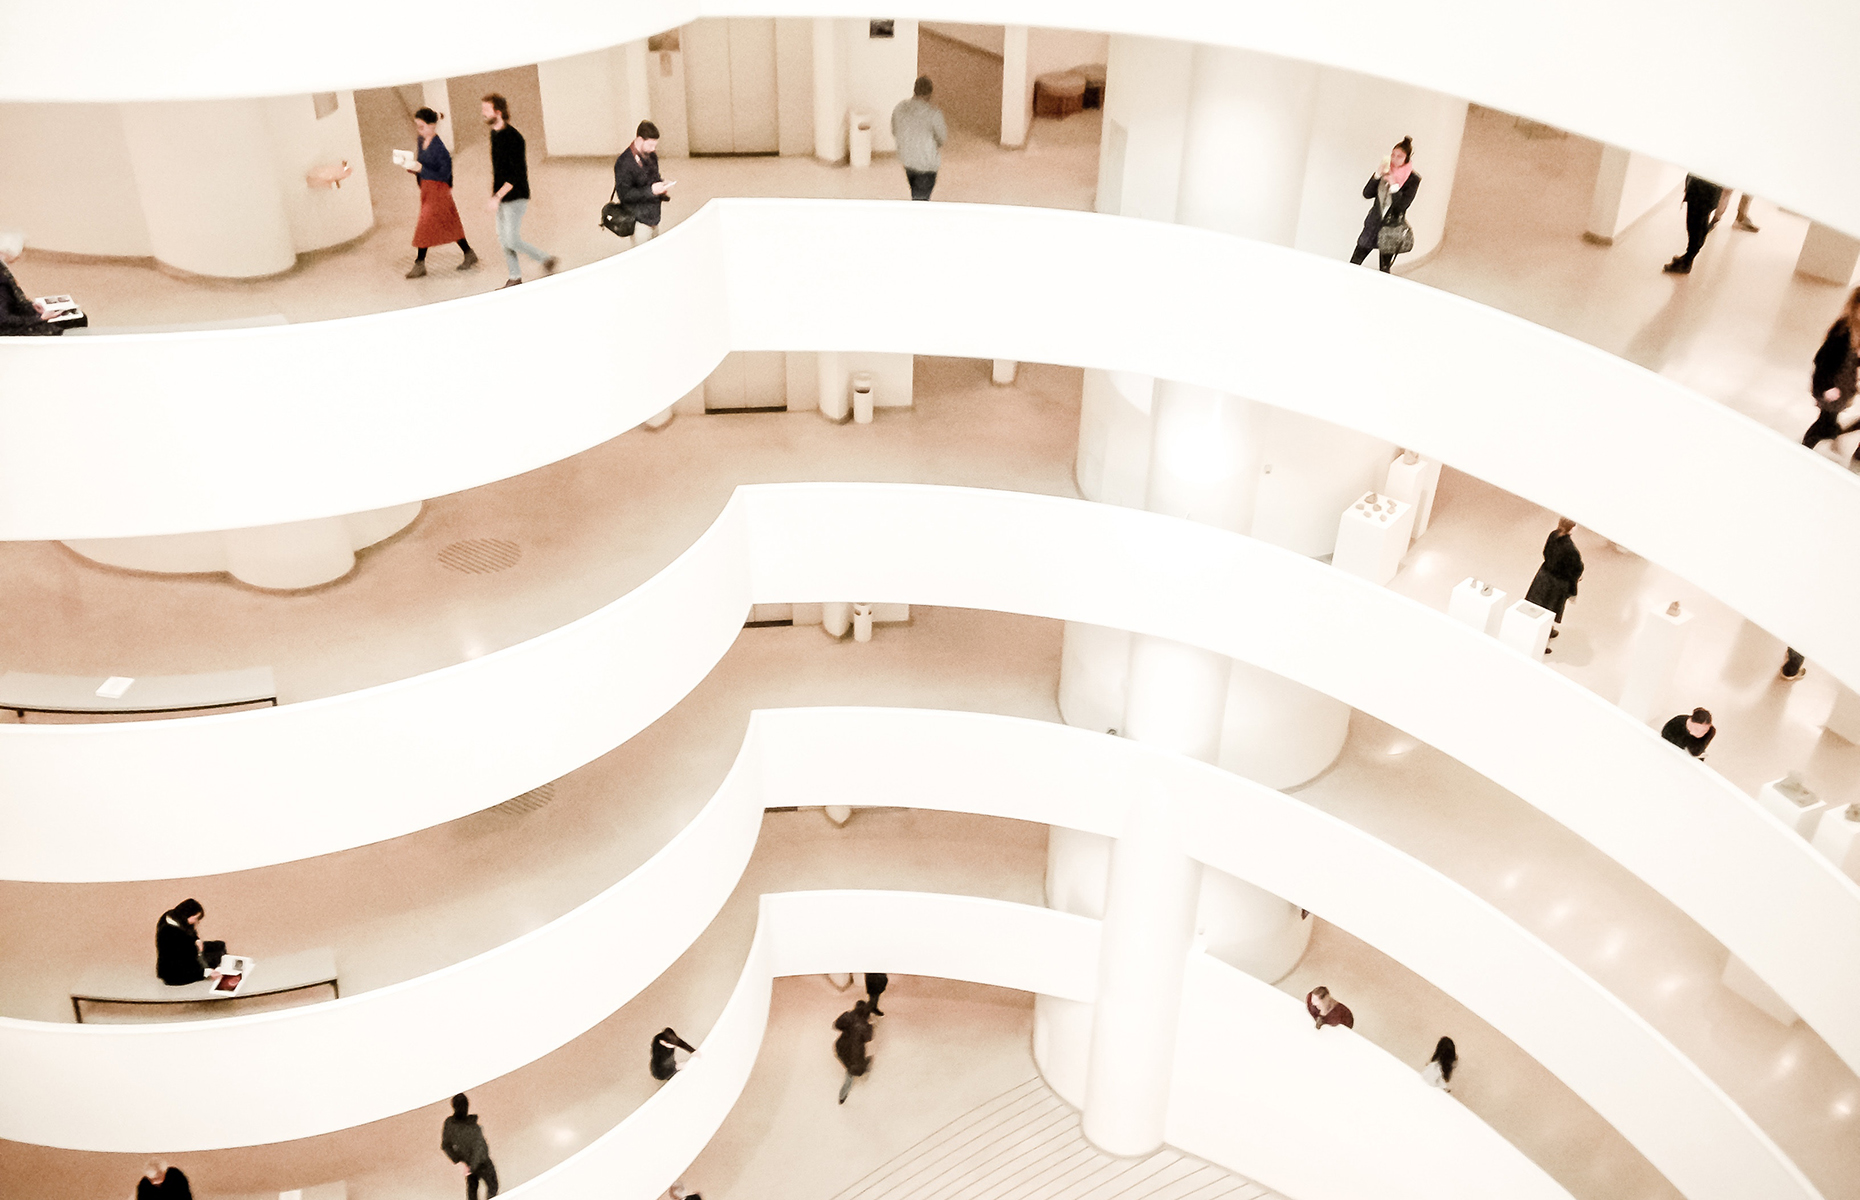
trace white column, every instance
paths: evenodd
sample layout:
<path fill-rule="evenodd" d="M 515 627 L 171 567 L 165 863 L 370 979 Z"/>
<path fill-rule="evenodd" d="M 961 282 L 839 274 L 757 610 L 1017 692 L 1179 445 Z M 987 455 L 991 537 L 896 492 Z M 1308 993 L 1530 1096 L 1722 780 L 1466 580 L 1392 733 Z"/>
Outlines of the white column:
<path fill-rule="evenodd" d="M 838 22 L 833 18 L 818 17 L 813 20 L 813 63 L 814 93 L 813 98 L 814 154 L 823 162 L 836 164 L 847 157 L 847 135 L 845 89 L 841 64 Z"/>
<path fill-rule="evenodd" d="M 457 146 L 454 134 L 453 115 L 450 102 L 448 81 L 444 79 L 424 81 L 421 85 L 423 104 L 439 114 L 438 130 L 449 151 L 456 154 Z"/>
<path fill-rule="evenodd" d="M 1110 40 L 1099 176 L 1095 207 L 1097 212 L 1166 221 L 1174 221 L 1192 62 L 1193 47 L 1187 43 L 1114 34 Z"/>
<path fill-rule="evenodd" d="M 1146 497 L 1151 447 L 1150 412 L 1155 381 L 1151 377 L 1124 372 L 1111 372 L 1087 368 L 1083 373 L 1079 444 L 1074 477 L 1084 499 L 1142 509 Z"/>
<path fill-rule="evenodd" d="M 1181 517 L 1241 533 L 1251 531 L 1258 470 L 1254 404 L 1239 397 L 1176 381 L 1158 380 L 1151 408 L 1152 428 L 1146 507 L 1151 511 Z"/>
<path fill-rule="evenodd" d="M 1112 848 L 1091 1035 L 1082 1126 L 1086 1138 L 1105 1152 L 1121 1156 L 1148 1155 L 1161 1147 L 1166 1123 L 1186 958 L 1192 942 L 1200 883 L 1200 865 L 1190 858 L 1173 806 L 1161 795 L 1147 795 L 1133 803 L 1123 833 Z"/>
<path fill-rule="evenodd" d="M 1206 762 L 1213 762 L 1219 757 L 1231 660 L 1224 656 L 1164 638 L 1132 634 L 1122 735 Z"/>
<path fill-rule="evenodd" d="M 1609 246 L 1632 225 L 1656 207 L 1682 185 L 1685 173 L 1684 169 L 1620 147 L 1604 144 L 1584 236 L 1586 241 Z"/>
<path fill-rule="evenodd" d="M 254 587 L 278 590 L 293 590 L 330 583 L 354 569 L 356 551 L 385 540 L 410 525 L 423 508 L 418 501 L 381 510 L 236 530 L 130 538 L 73 540 L 63 543 L 80 555 L 104 564 L 153 573 L 193 574 L 223 572 Z"/>
<path fill-rule="evenodd" d="M 1347 739 L 1352 709 L 1340 701 L 1252 664 L 1235 661 L 1232 665 L 1217 763 L 1225 769 L 1281 790 L 1309 781 L 1334 762 Z"/>
<path fill-rule="evenodd" d="M 1320 69 L 1313 65 L 1237 48 L 1195 45 L 1182 155 L 1176 220 L 1181 223 L 1290 246 L 1298 231 L 1300 203 Z"/>
<path fill-rule="evenodd" d="M 1006 25 L 1004 30 L 1000 144 L 1005 148 L 1017 148 L 1025 146 L 1032 118 L 1032 79 L 1029 73 L 1030 28 L 1025 25 Z"/>
<path fill-rule="evenodd" d="M 242 99 L 125 104 L 121 119 L 153 256 L 162 263 L 200 275 L 228 278 L 251 278 L 281 273 L 295 265 L 295 252 L 288 212 L 279 188 L 263 101 Z"/>
<path fill-rule="evenodd" d="M 1073 621 L 1063 624 L 1062 656 L 1057 703 L 1065 724 L 1098 732 L 1122 731 L 1131 651 L 1131 633 Z"/>

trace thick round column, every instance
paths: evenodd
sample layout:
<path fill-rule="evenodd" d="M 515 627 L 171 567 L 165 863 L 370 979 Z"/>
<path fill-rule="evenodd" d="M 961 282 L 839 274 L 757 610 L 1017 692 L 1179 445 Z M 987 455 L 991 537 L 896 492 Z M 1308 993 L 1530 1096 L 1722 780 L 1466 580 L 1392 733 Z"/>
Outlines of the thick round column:
<path fill-rule="evenodd" d="M 836 163 L 846 160 L 848 147 L 847 112 L 840 60 L 838 23 L 834 17 L 816 17 L 813 21 L 813 43 L 812 47 L 814 154 L 821 162 Z"/>
<path fill-rule="evenodd" d="M 1146 495 L 1151 439 L 1151 406 L 1155 381 L 1151 376 L 1087 369 L 1083 373 L 1079 442 L 1074 478 L 1084 499 L 1142 509 Z"/>
<path fill-rule="evenodd" d="M 123 128 L 153 255 L 158 261 L 199 275 L 234 278 L 266 276 L 289 270 L 296 261 L 291 225 L 279 185 L 263 100 L 223 100 L 126 104 L 122 110 Z"/>
<path fill-rule="evenodd" d="M 354 569 L 356 551 L 385 540 L 410 525 L 423 508 L 422 502 L 417 502 L 355 514 L 235 530 L 131 538 L 74 540 L 63 543 L 82 556 L 109 565 L 156 573 L 189 574 L 224 572 L 252 586 L 276 590 L 293 590 L 330 583 Z"/>
<path fill-rule="evenodd" d="M 1278 790 L 1308 782 L 1334 762 L 1348 737 L 1351 709 L 1340 701 L 1252 664 L 1234 661 L 1230 675 L 1218 761 L 1219 766 Z"/>
<path fill-rule="evenodd" d="M 1198 44 L 1194 47 L 1177 202 L 1180 223 L 1289 246 L 1296 236 L 1320 67 L 1247 50 Z"/>
<path fill-rule="evenodd" d="M 1291 973 L 1307 948 L 1315 923 L 1286 901 L 1239 878 L 1203 866 L 1197 911 L 1197 938 L 1205 952 L 1270 984 Z"/>
<path fill-rule="evenodd" d="M 1207 762 L 1214 762 L 1219 756 L 1231 661 L 1225 656 L 1160 637 L 1132 635 L 1123 727 L 1124 736 Z"/>
<path fill-rule="evenodd" d="M 1063 722 L 1076 727 L 1105 732 L 1123 729 L 1130 656 L 1131 635 L 1126 631 L 1067 621 L 1064 625 L 1058 693 L 1058 705 Z"/>
<path fill-rule="evenodd" d="M 1101 937 L 1097 993 L 1094 1005 L 1082 1127 L 1086 1138 L 1105 1152 L 1122 1156 L 1148 1155 L 1161 1147 L 1165 1130 L 1186 960 L 1193 938 L 1201 871 L 1189 855 L 1175 813 L 1165 797 L 1151 795 L 1137 799 L 1111 852 L 1110 875 Z"/>
<path fill-rule="evenodd" d="M 1151 407 L 1151 442 L 1145 509 L 1242 533 L 1250 532 L 1258 478 L 1258 442 L 1254 404 L 1242 398 L 1178 381 L 1157 380 Z"/>

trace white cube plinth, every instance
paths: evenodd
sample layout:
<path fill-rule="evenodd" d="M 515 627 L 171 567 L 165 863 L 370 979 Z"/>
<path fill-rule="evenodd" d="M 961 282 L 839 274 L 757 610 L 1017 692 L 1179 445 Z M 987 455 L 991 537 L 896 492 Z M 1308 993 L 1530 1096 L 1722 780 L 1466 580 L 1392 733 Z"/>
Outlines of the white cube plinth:
<path fill-rule="evenodd" d="M 1859 806 L 1849 805 L 1844 807 L 1827 809 L 1821 814 L 1812 842 L 1813 846 L 1850 877 L 1860 881 L 1860 819 L 1854 819 L 1852 815 Z"/>
<path fill-rule="evenodd" d="M 1793 1025 L 1799 1017 L 1778 994 L 1741 960 L 1732 954 L 1728 959 L 1721 978 L 1726 988 L 1744 998 L 1761 1011 L 1784 1026 Z"/>
<path fill-rule="evenodd" d="M 1812 838 L 1827 806 L 1826 802 L 1801 785 L 1786 778 L 1763 784 L 1756 796 L 1757 801 L 1805 838 Z"/>
<path fill-rule="evenodd" d="M 1369 492 L 1343 512 L 1332 562 L 1334 566 L 1380 585 L 1386 584 L 1393 578 L 1408 547 L 1414 514 L 1413 505 Z"/>
<path fill-rule="evenodd" d="M 1686 640 L 1687 627 L 1693 616 L 1688 610 L 1672 614 L 1668 605 L 1654 605 L 1646 610 L 1632 643 L 1628 671 L 1619 702 L 1620 706 L 1637 720 L 1644 722 L 1650 719 L 1670 685 Z"/>
<path fill-rule="evenodd" d="M 1497 635 L 1508 598 L 1507 593 L 1481 581 L 1469 577 L 1454 588 L 1449 596 L 1448 615 L 1452 618 L 1490 635 Z"/>
<path fill-rule="evenodd" d="M 1005 359 L 992 359 L 991 380 L 995 385 L 1005 385 L 1013 383 L 1017 373 L 1018 361 Z"/>
<path fill-rule="evenodd" d="M 1860 697 L 1844 686 L 1836 684 L 1836 696 L 1832 709 L 1824 725 L 1826 730 L 1853 744 L 1860 744 Z"/>
<path fill-rule="evenodd" d="M 1527 601 L 1519 600 L 1504 609 L 1498 635 L 1501 642 L 1534 657 L 1540 656 L 1547 650 L 1554 621 L 1554 613 Z"/>
<path fill-rule="evenodd" d="M 1411 504 L 1415 507 L 1415 515 L 1410 537 L 1417 538 L 1426 532 L 1438 487 L 1441 470 L 1441 462 L 1418 456 L 1414 463 L 1407 463 L 1400 457 L 1390 464 L 1383 492 L 1399 501 Z"/>

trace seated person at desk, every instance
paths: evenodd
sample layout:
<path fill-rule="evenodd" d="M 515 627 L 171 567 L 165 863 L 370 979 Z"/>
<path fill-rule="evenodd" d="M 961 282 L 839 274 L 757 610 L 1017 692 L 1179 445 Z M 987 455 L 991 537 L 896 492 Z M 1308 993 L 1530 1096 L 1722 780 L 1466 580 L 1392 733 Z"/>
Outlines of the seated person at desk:
<path fill-rule="evenodd" d="M 159 1159 L 151 1159 L 148 1163 L 143 1178 L 138 1181 L 134 1200 L 192 1200 L 191 1187 L 184 1173 Z"/>
<path fill-rule="evenodd" d="M 179 986 L 219 977 L 220 971 L 208 969 L 203 960 L 204 943 L 198 937 L 197 927 L 204 915 L 204 908 L 196 899 L 188 898 L 162 916 L 158 922 L 156 937 L 158 977 L 169 986 Z"/>
<path fill-rule="evenodd" d="M 0 336 L 55 336 L 63 333 L 63 328 L 45 318 L 43 307 L 26 295 L 6 266 L 23 252 L 23 238 L 17 234 L 0 233 Z"/>

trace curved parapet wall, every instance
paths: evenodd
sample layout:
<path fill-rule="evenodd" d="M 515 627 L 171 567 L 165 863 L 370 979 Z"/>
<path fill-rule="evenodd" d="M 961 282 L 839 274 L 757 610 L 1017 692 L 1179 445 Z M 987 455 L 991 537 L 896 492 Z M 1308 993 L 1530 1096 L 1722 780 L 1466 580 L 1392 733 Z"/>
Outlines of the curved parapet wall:
<path fill-rule="evenodd" d="M 1860 109 L 1860 86 L 1849 60 L 1860 39 L 1860 9 L 1848 4 L 1797 5 L 1757 22 L 1728 0 L 1702 0 L 1683 13 L 1650 1 L 1569 0 L 1548 20 L 1541 11 L 1474 0 L 1416 0 L 1397 22 L 1374 0 L 1335 0 L 1320 6 L 1234 0 L 1222 4 L 1169 0 L 1135 6 L 1110 0 L 921 0 L 898 17 L 1084 29 L 1236 46 L 1354 70 L 1477 101 L 1674 162 L 1860 235 L 1860 161 L 1827 150 L 1846 142 L 1848 115 Z M 0 99 L 91 101 L 247 97 L 402 84 L 555 59 L 642 38 L 702 16 L 792 15 L 793 7 L 768 0 L 537 0 L 517 15 L 487 0 L 462 0 L 438 28 L 416 9 L 337 0 L 310 13 L 209 4 L 182 11 L 121 0 L 91 6 L 92 21 L 70 23 L 57 8 L 16 1 L 0 8 Z M 833 0 L 816 0 L 804 14 L 865 19 L 870 11 Z M 1736 86 L 1698 87 L 1699 79 L 1735 80 Z"/>
<path fill-rule="evenodd" d="M 1454 295 L 1276 247 L 1163 223 L 1011 207 L 820 201 L 719 201 L 641 250 L 528 286 L 425 307 L 315 324 L 205 333 L 6 341 L 0 348 L 0 539 L 57 539 L 130 536 L 252 526 L 376 509 L 472 487 L 556 461 L 623 432 L 684 396 L 731 350 L 868 350 L 1059 363 L 1177 378 L 1315 416 L 1420 451 L 1573 519 L 1684 577 L 1860 688 L 1860 631 L 1847 610 L 1860 589 L 1860 556 L 1826 553 L 1824 529 L 1860 526 L 1860 480 L 1736 412 L 1613 355 Z M 1015 289 L 976 287 L 995 277 L 1037 279 L 1054 294 L 1094 296 L 1091 312 L 1027 305 Z M 1679 521 L 1647 496 L 1683 496 L 1711 504 L 1712 521 Z M 534 388 L 537 358 L 577 386 Z M 527 352 L 486 356 L 480 348 L 492 336 Z M 330 388 L 330 362 L 367 388 Z"/>
<path fill-rule="evenodd" d="M 731 776 L 691 826 L 636 873 L 571 914 L 490 954 L 390 989 L 288 1012 L 185 1025 L 81 1027 L 0 1021 L 0 1049 L 11 1065 L 9 1090 L 0 1099 L 0 1136 L 91 1149 L 194 1149 L 292 1137 L 387 1116 L 512 1069 L 516 1056 L 566 1041 L 604 1007 L 624 1003 L 699 934 L 741 876 L 765 807 L 844 802 L 929 808 L 1060 825 L 1109 836 L 1124 828 L 1128 798 L 1160 787 L 1181 809 L 1199 858 L 1218 869 L 1275 889 L 1435 981 L 1563 1079 L 1694 1200 L 1813 1198 L 1815 1194 L 1766 1136 L 1664 1038 L 1578 969 L 1500 912 L 1437 872 L 1340 820 L 1231 773 L 1140 744 L 1033 720 L 898 708 L 757 711 Z M 872 968 L 992 982 L 1067 999 L 1091 1000 L 1096 970 L 1094 922 L 1070 915 L 949 897 L 942 920 L 898 919 L 883 891 L 834 920 L 810 919 L 786 933 L 761 932 L 741 989 L 705 1046 L 704 1073 L 735 1071 L 712 1050 L 745 988 L 767 1000 L 755 955 L 778 951 L 781 974 Z M 1245 1011 L 1246 1049 L 1247 1080 L 1274 1080 L 1278 1064 L 1294 1074 L 1311 1034 L 1295 1001 L 1211 961 L 1195 969 L 1223 994 L 1227 1020 Z M 235 1096 L 185 1066 L 231 1054 L 264 1067 L 264 1085 Z M 574 1008 L 521 983 L 572 961 Z M 457 1033 L 492 1023 L 523 1033 L 494 1048 Z M 1175 1123 L 1214 1139 L 1207 1114 L 1184 1106 Z M 1333 1185 L 1266 1179 L 1292 1194 L 1337 1193 Z M 1225 1067 L 1177 1085 L 1215 1090 Z M 1010 964 L 1021 974 L 973 973 L 981 960 Z M 1305 1113 L 1278 1080 L 1280 1112 Z M 1258 995 L 1287 1010 L 1283 1019 L 1259 1012 Z M 809 902 L 823 919 L 838 892 Z M 911 928 L 909 955 L 888 940 Z M 1259 1162 L 1229 1162 L 1238 1171 L 1261 1176 Z M 614 948 L 613 954 L 576 954 L 591 943 Z M 643 920 L 664 909 L 677 921 Z"/>
<path fill-rule="evenodd" d="M 1860 1067 L 1860 887 L 1729 782 L 1585 688 L 1441 613 L 1303 556 L 1208 526 L 1114 506 L 978 489 L 875 484 L 787 484 L 739 488 L 714 527 L 667 571 L 611 606 L 537 640 L 413 680 L 304 705 L 227 716 L 137 725 L 0 727 L 0 818 L 26 834 L 0 847 L 6 875 L 29 879 L 146 878 L 145 863 L 184 857 L 174 830 L 191 830 L 193 863 L 217 854 L 227 870 L 368 842 L 495 804 L 593 758 L 605 728 L 616 744 L 680 701 L 724 653 L 750 604 L 842 597 L 1010 612 L 1153 634 L 1247 661 L 1341 700 L 1443 750 L 1570 828 L 1667 897 L 1760 974 L 1852 1066 Z M 402 787 L 423 798 L 417 814 L 406 813 Z"/>

